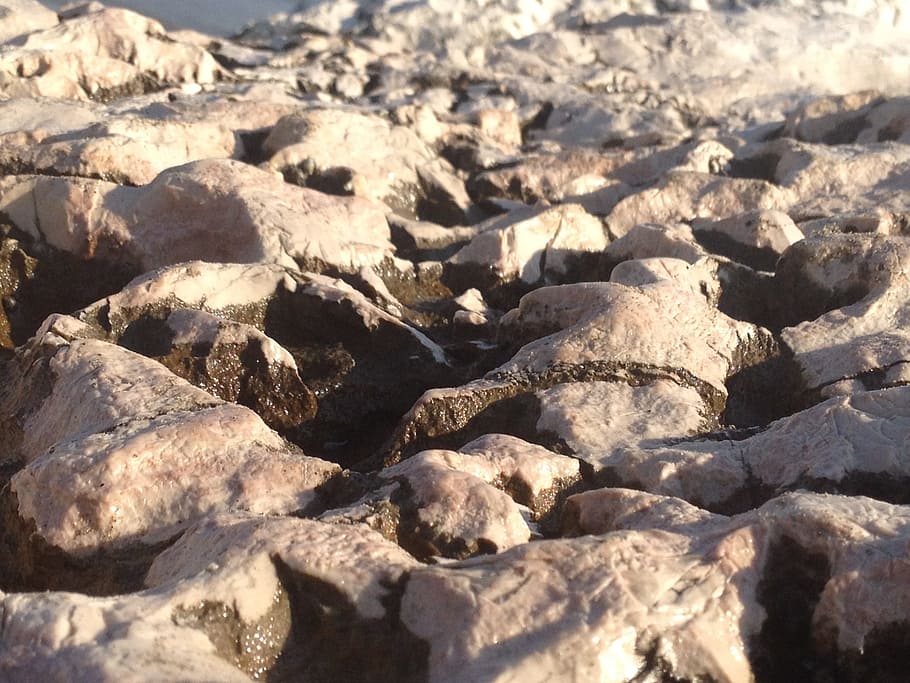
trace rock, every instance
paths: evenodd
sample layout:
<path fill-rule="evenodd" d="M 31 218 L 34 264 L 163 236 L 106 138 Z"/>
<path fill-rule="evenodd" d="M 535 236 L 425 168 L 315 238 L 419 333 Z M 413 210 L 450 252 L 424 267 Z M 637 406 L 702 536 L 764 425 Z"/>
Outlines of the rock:
<path fill-rule="evenodd" d="M 225 320 L 206 312 L 189 309 L 176 309 L 158 327 L 154 323 L 134 325 L 120 339 L 120 344 L 157 360 L 178 376 L 224 400 L 247 406 L 259 415 L 270 428 L 284 432 L 294 429 L 317 416 L 317 402 L 313 392 L 301 381 L 294 357 L 276 342 L 252 326 Z M 149 347 L 149 338 L 158 342 Z"/>
<path fill-rule="evenodd" d="M 465 681 L 517 674 L 531 679 L 628 681 L 640 674 L 690 679 L 705 677 L 730 681 L 751 681 L 752 673 L 746 654 L 749 641 L 761 631 L 763 612 L 754 596 L 761 574 L 753 568 L 757 562 L 758 531 L 745 527 L 713 537 L 646 530 L 526 544 L 490 558 L 479 558 L 457 565 L 426 568 L 412 574 L 402 599 L 401 618 L 411 631 L 429 643 L 429 681 Z M 574 653 L 568 662 L 561 653 Z"/>
<path fill-rule="evenodd" d="M 0 671 L 5 679 L 12 682 L 24 682 L 39 677 L 44 680 L 64 680 L 77 670 L 86 680 L 107 681 L 135 679 L 173 679 L 218 680 L 227 683 L 247 683 L 250 678 L 218 654 L 212 643 L 203 633 L 190 627 L 174 624 L 165 600 L 143 599 L 130 596 L 118 598 L 95 598 L 76 593 L 47 592 L 10 594 L 2 596 L 2 609 L 8 620 L 0 642 Z"/>
<path fill-rule="evenodd" d="M 446 383 L 456 373 L 446 352 L 426 335 L 376 305 L 342 280 L 265 264 L 216 264 L 193 262 L 167 268 L 137 278 L 118 293 L 87 307 L 79 316 L 105 337 L 159 360 L 177 374 L 227 400 L 237 401 L 254 409 L 271 426 L 309 452 L 351 464 L 367 456 L 387 437 L 398 417 L 426 388 Z"/>
<path fill-rule="evenodd" d="M 455 291 L 464 291 L 463 283 L 476 283 L 485 288 L 515 284 L 526 289 L 529 285 L 557 283 L 571 278 L 586 267 L 586 261 L 594 261 L 609 242 L 600 220 L 588 214 L 580 206 L 568 204 L 549 208 L 530 208 L 509 213 L 479 226 L 479 233 L 472 241 L 447 261 L 447 280 Z"/>
<path fill-rule="evenodd" d="M 787 206 L 764 206 L 756 208 L 784 208 L 795 221 L 841 213 L 880 210 L 902 211 L 904 206 L 901 202 L 901 193 L 906 187 L 907 168 L 910 158 L 905 145 L 889 142 L 878 142 L 861 145 L 829 145 L 801 143 L 786 138 L 743 148 L 732 162 L 733 173 L 770 179 L 788 192 L 791 198 Z"/>
<path fill-rule="evenodd" d="M 135 189 L 101 181 L 23 176 L 12 176 L 0 181 L 0 208 L 22 232 L 82 258 L 99 258 L 145 270 L 199 258 L 211 261 L 276 263 L 288 266 L 332 266 L 347 271 L 366 265 L 377 265 L 392 254 L 387 222 L 379 208 L 361 199 L 330 197 L 317 191 L 290 186 L 273 175 L 232 160 L 204 160 L 166 170 L 149 184 Z M 332 225 L 345 225 L 344 234 L 332 229 Z M 222 215 L 235 217 L 229 224 L 221 220 Z"/>
<path fill-rule="evenodd" d="M 620 382 L 581 382 L 560 384 L 537 393 L 541 408 L 537 426 L 538 432 L 554 434 L 574 456 L 596 465 L 601 457 L 621 447 L 646 444 L 651 447 L 686 439 L 709 430 L 715 419 L 706 412 L 703 400 L 696 390 L 662 379 L 640 386 L 633 386 Z"/>
<path fill-rule="evenodd" d="M 6 454 L 7 462 L 18 466 L 5 496 L 19 518 L 5 521 L 4 544 L 15 560 L 5 563 L 4 574 L 17 584 L 86 585 L 105 592 L 129 583 L 136 564 L 195 520 L 216 509 L 242 509 L 265 513 L 297 511 L 319 500 L 315 488 L 338 471 L 338 467 L 304 455 L 269 430 L 255 414 L 245 408 L 224 403 L 180 379 L 155 362 L 99 340 L 79 338 L 86 327 L 71 318 L 51 318 L 8 370 L 8 409 L 3 439 L 15 449 Z M 43 557 L 72 557 L 73 575 L 54 572 Z M 47 388 L 40 394 L 32 394 L 22 406 L 22 392 L 36 383 Z M 95 568 L 92 558 L 100 553 L 115 561 Z M 116 560 L 119 553 L 133 565 L 118 568 Z"/>
<path fill-rule="evenodd" d="M 897 673 L 888 659 L 896 652 L 893 639 L 900 637 L 900 607 L 906 602 L 897 548 L 904 526 L 906 508 L 858 497 L 824 496 L 801 493 L 783 495 L 755 511 L 729 518 L 709 516 L 678 501 L 629 491 L 603 490 L 571 498 L 572 519 L 581 523 L 583 529 L 618 532 L 622 530 L 647 531 L 664 530 L 701 539 L 723 537 L 718 548 L 744 548 L 732 540 L 742 535 L 753 540 L 747 546 L 762 558 L 747 571 L 764 575 L 755 594 L 749 579 L 738 585 L 748 585 L 747 595 L 760 604 L 765 616 L 758 638 L 749 645 L 753 673 L 772 677 L 821 670 L 842 672 L 851 677 L 874 676 L 890 681 Z M 872 585 L 883 592 L 863 590 Z M 878 608 L 870 612 L 868 608 L 873 602 Z M 784 588 L 786 596 L 775 592 Z"/>
<path fill-rule="evenodd" d="M 781 336 L 799 366 L 808 391 L 828 396 L 848 391 L 852 379 L 857 387 L 874 388 L 904 383 L 902 367 L 910 358 L 910 347 L 902 332 L 907 314 L 903 264 L 907 256 L 907 238 L 876 235 L 835 234 L 807 239 L 785 253 L 786 264 L 780 275 L 780 287 L 800 287 L 802 294 L 797 300 L 794 313 L 810 319 L 783 330 Z"/>
<path fill-rule="evenodd" d="M 36 101 L 19 98 L 0 104 L 2 114 L 27 119 L 1 136 L 0 167 L 17 174 L 69 175 L 101 179 L 128 185 L 145 185 L 166 169 L 201 159 L 226 157 L 242 159 L 259 154 L 254 142 L 256 133 L 271 126 L 291 107 L 257 102 L 197 101 L 155 102 L 145 107 L 122 112 L 113 107 L 103 108 L 93 105 L 78 106 L 60 101 Z"/>
<path fill-rule="evenodd" d="M 792 112 L 788 117 L 784 131 L 787 136 L 813 143 L 823 142 L 828 144 L 871 143 L 903 139 L 907 130 L 908 101 L 906 97 L 885 98 L 875 91 L 862 91 L 841 96 L 823 97 L 809 101 Z"/>
<path fill-rule="evenodd" d="M 8 96 L 44 96 L 70 99 L 107 101 L 123 95 L 138 94 L 159 89 L 165 85 L 183 83 L 212 83 L 224 74 L 212 56 L 199 47 L 176 42 L 169 38 L 161 24 L 128 10 L 105 8 L 85 14 L 43 30 L 31 33 L 16 45 L 8 44 L 0 51 L 0 92 Z"/>
<path fill-rule="evenodd" d="M 788 490 L 805 489 L 867 496 L 902 504 L 907 501 L 902 482 L 906 480 L 908 467 L 899 445 L 903 439 L 906 386 L 872 392 L 857 391 L 853 395 L 836 397 L 777 421 L 758 432 L 678 439 L 678 443 L 641 442 L 638 446 L 619 445 L 610 454 L 596 461 L 589 455 L 581 454 L 603 471 L 607 481 L 634 484 L 648 491 L 675 496 L 709 509 L 741 511 Z"/>
<path fill-rule="evenodd" d="M 53 27 L 58 23 L 57 15 L 43 5 L 33 0 L 4 0 L 4 4 L 0 10 L 4 25 L 0 29 L 0 44 L 5 43 L 19 36 Z"/>
<path fill-rule="evenodd" d="M 607 216 L 606 223 L 611 235 L 615 238 L 623 237 L 635 225 L 647 223 L 658 223 L 689 222 L 695 219 L 718 219 L 754 210 L 782 210 L 787 208 L 790 202 L 787 193 L 764 181 L 712 176 L 708 174 L 684 171 L 675 171 L 667 174 L 654 188 L 645 190 L 622 199 Z"/>
<path fill-rule="evenodd" d="M 607 261 L 618 262 L 634 259 L 669 258 L 682 260 L 692 264 L 705 257 L 706 252 L 696 241 L 692 231 L 687 225 L 680 223 L 669 225 L 662 225 L 645 223 L 636 225 L 622 236 L 611 243 L 603 252 Z"/>
<path fill-rule="evenodd" d="M 528 542 L 531 532 L 518 506 L 507 494 L 496 489 L 482 477 L 468 471 L 463 461 L 468 459 L 448 451 L 424 451 L 405 461 L 383 471 L 380 475 L 383 480 L 400 482 L 401 489 L 397 495 L 401 518 L 397 534 L 401 544 L 422 560 L 439 554 L 444 557 L 464 558 L 479 554 L 495 553 Z M 407 500 L 401 500 L 406 490 Z"/>
<path fill-rule="evenodd" d="M 703 298 L 660 287 L 629 288 L 611 283 L 584 283 L 539 289 L 522 298 L 519 307 L 509 312 L 501 322 L 502 331 L 514 343 L 520 340 L 531 340 L 508 362 L 494 371 L 500 376 L 572 377 L 577 370 L 581 377 L 593 379 L 598 375 L 617 378 L 670 377 L 680 385 L 693 387 L 705 398 L 708 406 L 722 406 L 726 395 L 724 380 L 744 364 L 745 359 L 764 344 L 769 334 L 754 326 L 733 321 L 705 304 Z M 659 343 L 654 330 L 672 331 L 674 344 Z"/>
<path fill-rule="evenodd" d="M 350 194 L 385 203 L 406 217 L 415 217 L 420 190 L 417 168 L 433 159 L 433 155 L 424 143 L 408 128 L 393 125 L 379 116 L 329 109 L 312 109 L 284 117 L 274 127 L 264 142 L 264 150 L 270 157 L 268 163 L 269 168 L 280 171 L 295 183 L 338 194 Z M 348 160 L 348 166 L 338 165 L 339 154 Z"/>
<path fill-rule="evenodd" d="M 759 270 L 773 271 L 780 256 L 789 246 L 803 239 L 804 235 L 787 214 L 779 211 L 754 211 L 716 221 L 696 221 L 693 225 L 693 230 L 696 237 L 706 248 Z"/>

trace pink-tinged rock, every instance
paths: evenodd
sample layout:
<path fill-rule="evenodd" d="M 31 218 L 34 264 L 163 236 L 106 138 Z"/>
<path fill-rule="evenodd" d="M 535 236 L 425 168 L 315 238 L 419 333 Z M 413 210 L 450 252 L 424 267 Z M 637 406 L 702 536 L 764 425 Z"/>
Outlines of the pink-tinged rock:
<path fill-rule="evenodd" d="M 583 382 L 560 384 L 537 393 L 541 405 L 537 428 L 540 433 L 553 433 L 579 458 L 596 464 L 602 457 L 620 447 L 634 445 L 653 447 L 689 437 L 707 430 L 714 421 L 698 392 L 694 389 L 661 379 L 641 386 L 631 386 L 623 382 Z"/>
<path fill-rule="evenodd" d="M 673 378 L 679 384 L 696 388 L 711 405 L 721 406 L 726 396 L 725 379 L 739 369 L 749 349 L 763 344 L 770 337 L 768 332 L 756 326 L 731 319 L 708 305 L 703 297 L 672 288 L 657 286 L 631 288 L 611 283 L 584 283 L 542 288 L 524 296 L 518 306 L 501 319 L 502 334 L 513 342 L 533 339 L 519 350 L 512 359 L 493 372 L 500 376 L 554 372 L 587 365 L 603 364 L 603 371 L 620 379 L 633 367 Z"/>
<path fill-rule="evenodd" d="M 798 107 L 788 115 L 784 131 L 786 136 L 813 143 L 840 144 L 854 143 L 866 144 L 891 140 L 904 142 L 910 123 L 908 97 L 887 98 L 872 89 L 838 96 L 828 96 L 812 100 Z"/>
<path fill-rule="evenodd" d="M 215 406 L 217 399 L 179 379 L 159 365 L 125 350 L 92 338 L 98 336 L 97 330 L 68 316 L 54 315 L 47 319 L 34 337 L 18 351 L 4 369 L 4 391 L 2 396 L 4 459 L 21 464 L 32 461 L 58 442 L 114 428 L 132 417 L 149 418 L 173 410 L 189 411 Z"/>
<path fill-rule="evenodd" d="M 19 98 L 0 105 L 0 115 L 14 114 L 31 119 L 0 135 L 0 166 L 16 170 L 18 174 L 31 173 L 92 177 L 130 185 L 142 185 L 150 182 L 163 170 L 201 159 L 226 157 L 241 159 L 250 152 L 244 138 L 246 134 L 268 128 L 292 108 L 286 105 L 257 102 L 199 101 L 158 102 L 124 111 L 111 107 L 106 109 L 86 103 L 78 107 L 65 102 Z"/>
<path fill-rule="evenodd" d="M 699 220 L 693 223 L 692 228 L 695 235 L 702 245 L 714 252 L 762 270 L 773 270 L 780 255 L 793 244 L 803 239 L 804 234 L 786 213 L 779 211 L 753 211 L 716 221 L 710 220 Z"/>
<path fill-rule="evenodd" d="M 636 224 L 621 237 L 612 242 L 604 251 L 606 258 L 615 261 L 622 261 L 632 259 L 669 258 L 683 260 L 693 264 L 706 256 L 705 250 L 697 243 L 690 227 L 684 224 L 659 225 L 658 224 Z"/>
<path fill-rule="evenodd" d="M 266 517 L 238 514 L 220 514 L 194 525 L 172 546 L 160 554 L 149 570 L 145 582 L 148 587 L 163 589 L 185 582 L 188 608 L 207 594 L 234 606 L 241 620 L 253 623 L 268 611 L 279 584 L 271 557 L 277 557 L 293 571 L 324 581 L 343 593 L 361 617 L 379 618 L 387 613 L 382 600 L 388 592 L 388 584 L 397 580 L 403 572 L 420 564 L 399 547 L 362 524 L 333 524 L 290 517 Z"/>
<path fill-rule="evenodd" d="M 135 265 L 144 270 L 195 259 L 226 262 L 263 262 L 295 267 L 302 264 L 334 266 L 347 271 L 377 264 L 392 254 L 388 225 L 380 208 L 358 198 L 334 197 L 288 184 L 271 174 L 233 160 L 203 160 L 165 171 L 147 185 L 138 188 L 118 186 L 100 181 L 43 177 L 16 176 L 0 181 L 0 207 L 22 231 L 81 258 L 99 257 Z"/>
<path fill-rule="evenodd" d="M 19 502 L 19 514 L 25 522 L 34 521 L 38 535 L 50 544 L 76 556 L 94 552 L 104 547 L 139 543 L 154 544 L 171 538 L 193 521 L 216 510 L 237 509 L 265 515 L 300 510 L 317 499 L 315 488 L 340 470 L 337 466 L 296 453 L 247 408 L 228 404 L 190 412 L 175 412 L 154 419 L 135 418 L 105 433 L 96 433 L 58 442 L 13 477 L 9 486 Z"/>
<path fill-rule="evenodd" d="M 600 220 L 586 212 L 579 205 L 567 204 L 553 207 L 518 210 L 494 219 L 479 227 L 480 232 L 470 243 L 449 259 L 448 264 L 455 268 L 477 270 L 491 275 L 500 283 L 519 281 L 525 284 L 559 282 L 583 256 L 601 252 L 609 241 Z"/>
<path fill-rule="evenodd" d="M 0 53 L 0 92 L 12 96 L 47 96 L 71 99 L 111 99 L 121 94 L 141 93 L 167 84 L 190 83 L 212 83 L 224 73 L 210 54 L 197 46 L 179 43 L 169 38 L 161 24 L 128 10 L 105 8 L 74 18 L 42 31 L 33 32 L 20 44 L 5 47 Z"/>
<path fill-rule="evenodd" d="M 603 459 L 587 455 L 587 459 L 619 481 L 655 493 L 675 496 L 710 509 L 740 510 L 763 501 L 775 493 L 802 488 L 823 491 L 844 491 L 889 500 L 904 500 L 901 491 L 910 475 L 910 462 L 903 447 L 909 433 L 910 388 L 903 386 L 871 392 L 858 390 L 848 396 L 838 396 L 779 420 L 756 434 L 738 440 L 686 439 L 673 445 L 657 442 L 620 445 Z"/>
<path fill-rule="evenodd" d="M 462 458 L 449 452 L 432 450 L 423 452 L 380 472 L 381 478 L 391 481 L 406 481 L 409 491 L 406 502 L 399 502 L 401 506 L 414 506 L 416 511 L 402 514 L 401 526 L 398 531 L 400 537 L 414 536 L 429 546 L 420 556 L 425 556 L 427 551 L 437 550 L 431 554 L 460 558 L 493 552 L 499 552 L 526 542 L 530 539 L 531 531 L 518 506 L 509 496 L 474 474 L 459 468 Z M 410 544 L 417 544 L 419 540 L 415 539 Z"/>
<path fill-rule="evenodd" d="M 405 551 L 362 524 L 333 524 L 293 518 L 266 518 L 247 515 L 219 515 L 192 527 L 177 543 L 159 556 L 149 571 L 145 583 L 153 588 L 139 595 L 159 596 L 177 625 L 188 626 L 208 636 L 221 656 L 255 679 L 280 674 L 292 679 L 304 679 L 316 668 L 331 680 L 340 680 L 350 675 L 377 675 L 383 680 L 406 680 L 407 672 L 425 670 L 425 646 L 405 630 L 397 618 L 401 587 L 409 572 L 419 566 Z"/>
<path fill-rule="evenodd" d="M 776 181 L 793 195 L 794 200 L 787 212 L 795 218 L 884 209 L 900 212 L 906 208 L 905 195 L 910 185 L 910 151 L 906 145 L 892 142 L 872 143 L 864 145 L 810 145 L 806 143 L 793 144 L 781 141 L 776 148 L 780 156 L 774 172 Z"/>
<path fill-rule="evenodd" d="M 477 558 L 453 565 L 425 568 L 412 573 L 402 601 L 401 620 L 414 634 L 430 642 L 429 680 L 458 682 L 509 677 L 515 680 L 574 680 L 629 681 L 640 675 L 660 672 L 690 681 L 705 676 L 720 681 L 752 681 L 752 673 L 746 649 L 761 627 L 763 614 L 754 597 L 760 575 L 751 567 L 760 560 L 762 541 L 758 531 L 747 527 L 720 537 L 694 537 L 657 530 L 617 532 L 602 536 L 537 542 L 519 547 L 490 558 Z"/>
<path fill-rule="evenodd" d="M 719 219 L 753 210 L 785 210 L 791 202 L 789 193 L 765 181 L 739 178 L 727 178 L 689 171 L 671 171 L 653 188 L 647 189 L 621 200 L 606 218 L 607 227 L 614 238 L 622 237 L 635 225 L 646 223 L 661 223 L 690 222 L 695 219 Z"/>
<path fill-rule="evenodd" d="M 855 142 L 858 135 L 866 126 L 866 119 L 870 113 L 883 99 L 880 93 L 872 90 L 867 90 L 838 96 L 829 96 L 813 99 L 802 104 L 788 114 L 783 132 L 784 136 L 810 142 L 822 142 L 828 144 L 843 144 Z"/>
<path fill-rule="evenodd" d="M 591 534 L 598 535 L 622 529 L 632 529 L 637 530 L 657 528 L 670 532 L 689 534 L 708 532 L 721 524 L 722 517 L 690 504 L 679 498 L 657 495 L 640 491 L 620 488 L 601 488 L 573 495 L 567 500 L 563 516 L 563 531 L 568 537 Z"/>
<path fill-rule="evenodd" d="M 558 496 L 580 480 L 580 465 L 577 459 L 558 454 L 545 448 L 510 435 L 492 433 L 480 437 L 461 447 L 458 452 L 463 457 L 455 459 L 457 468 L 471 473 L 506 491 L 518 502 L 529 507 L 535 518 L 539 520 L 555 510 Z"/>
<path fill-rule="evenodd" d="M 383 629 L 387 640 L 400 626 L 387 612 L 396 581 L 418 564 L 402 550 L 361 525 L 330 525 L 306 520 L 237 514 L 216 516 L 192 527 L 180 541 L 157 558 L 146 579 L 147 590 L 106 599 L 64 592 L 0 595 L 0 605 L 6 618 L 0 638 L 0 673 L 7 681 L 66 680 L 77 670 L 85 680 L 113 683 L 128 680 L 250 681 L 278 673 L 298 677 L 316 661 L 323 671 L 334 658 L 349 655 L 352 646 L 375 648 L 370 664 L 375 666 L 383 643 L 365 639 Z M 338 625 L 331 619 L 340 609 L 345 628 L 337 631 L 361 642 L 345 642 L 345 636 L 321 649 L 305 628 Z M 309 600 L 326 607 L 325 624 L 294 625 L 298 609 L 305 608 Z M 414 655 L 387 647 L 400 662 Z M 337 592 L 338 598 L 324 591 L 325 585 Z M 347 658 L 346 666 L 363 667 Z"/>
<path fill-rule="evenodd" d="M 118 292 L 86 308 L 78 314 L 81 320 L 104 330 L 117 340 L 130 324 L 143 316 L 166 313 L 182 308 L 192 308 L 208 312 L 224 318 L 249 323 L 263 330 L 266 307 L 283 291 L 289 291 L 296 287 L 296 282 L 288 269 L 272 264 L 211 263 L 202 261 L 191 261 L 149 272 L 134 279 Z"/>
<path fill-rule="evenodd" d="M 693 263 L 678 258 L 657 257 L 653 258 L 640 258 L 621 262 L 612 269 L 609 282 L 635 287 L 661 283 L 680 288 L 695 294 L 702 294 L 712 305 L 716 305 L 721 288 L 721 283 L 718 273 L 720 262 L 712 257 L 705 257 Z"/>
<path fill-rule="evenodd" d="M 782 330 L 781 339 L 793 353 L 808 390 L 826 395 L 842 393 L 845 387 L 838 382 L 855 379 L 873 383 L 866 388 L 876 388 L 890 384 L 887 372 L 910 359 L 910 340 L 905 331 L 910 314 L 906 301 L 908 290 L 903 266 L 910 254 L 906 238 L 877 235 L 833 234 L 809 239 L 793 247 L 784 256 L 781 278 L 782 286 L 796 287 L 795 309 L 806 317 L 820 316 Z M 884 378 L 876 378 L 875 373 L 885 373 Z"/>
<path fill-rule="evenodd" d="M 5 438 L 14 441 L 18 430 L 18 459 L 24 466 L 9 483 L 23 523 L 35 522 L 37 536 L 67 553 L 80 555 L 136 542 L 151 544 L 167 539 L 199 517 L 219 509 L 240 509 L 263 513 L 300 510 L 316 499 L 315 488 L 340 468 L 302 454 L 268 429 L 254 413 L 239 406 L 224 404 L 168 372 L 160 364 L 116 346 L 92 339 L 73 339 L 86 327 L 69 318 L 50 319 L 41 333 L 13 359 L 22 374 L 17 376 L 15 368 Z M 48 388 L 22 403 L 15 399 L 37 383 Z"/>
<path fill-rule="evenodd" d="M 412 571 L 402 603 L 401 619 L 414 634 L 430 642 L 430 681 L 467 681 L 508 676 L 525 680 L 577 680 L 628 681 L 643 675 L 750 683 L 759 672 L 777 677 L 811 669 L 836 657 L 846 671 L 890 672 L 887 656 L 895 651 L 888 639 L 902 633 L 902 614 L 910 602 L 906 584 L 907 510 L 868 499 L 799 493 L 782 496 L 756 510 L 732 517 L 712 515 L 677 500 L 617 489 L 587 493 L 570 499 L 571 520 L 580 532 L 600 535 L 528 544 L 496 556 Z M 778 629 L 796 619 L 805 624 L 805 641 L 786 637 Z"/>
<path fill-rule="evenodd" d="M 0 25 L 0 44 L 4 43 L 21 35 L 54 27 L 58 22 L 57 14 L 35 0 L 4 0 L 0 13 L 2 17 L 2 25 Z"/>
<path fill-rule="evenodd" d="M 411 129 L 393 124 L 380 116 L 339 109 L 312 109 L 283 117 L 274 127 L 264 143 L 264 150 L 271 155 L 268 167 L 279 171 L 300 166 L 303 181 L 311 186 L 318 186 L 319 181 L 314 178 L 345 169 L 349 175 L 344 193 L 384 202 L 394 209 L 414 216 L 419 190 L 418 167 L 435 158 L 430 149 Z"/>
<path fill-rule="evenodd" d="M 273 339 L 252 326 L 224 319 L 203 311 L 188 309 L 177 309 L 170 314 L 160 327 L 148 323 L 142 333 L 120 338 L 120 344 L 154 358 L 175 374 L 223 400 L 239 403 L 255 411 L 269 427 L 278 430 L 293 429 L 316 416 L 317 404 L 313 392 L 302 382 L 293 356 Z M 168 349 L 162 348 L 160 339 L 148 339 L 157 332 L 170 339 Z"/>
<path fill-rule="evenodd" d="M 166 598 L 153 598 L 129 596 L 110 598 L 91 597 L 77 593 L 46 592 L 9 594 L 0 597 L 0 608 L 5 616 L 4 628 L 0 638 L 0 677 L 11 683 L 26 683 L 37 680 L 50 681 L 69 681 L 76 671 L 82 680 L 100 683 L 115 683 L 119 681 L 172 680 L 221 681 L 225 683 L 249 683 L 250 677 L 220 655 L 210 639 L 200 630 L 174 623 Z"/>

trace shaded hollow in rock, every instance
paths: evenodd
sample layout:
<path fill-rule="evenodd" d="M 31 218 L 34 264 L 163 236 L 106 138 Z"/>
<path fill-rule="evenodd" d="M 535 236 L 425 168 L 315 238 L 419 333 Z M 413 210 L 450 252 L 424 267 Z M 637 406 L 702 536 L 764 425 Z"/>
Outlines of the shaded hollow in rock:
<path fill-rule="evenodd" d="M 763 578 L 759 583 L 757 596 L 767 615 L 757 640 L 751 645 L 751 658 L 757 683 L 770 683 L 825 680 L 822 667 L 827 665 L 813 649 L 811 639 L 813 611 L 818 603 L 822 591 L 830 576 L 829 560 L 823 555 L 812 553 L 795 541 L 785 536 L 771 546 Z"/>
<path fill-rule="evenodd" d="M 159 543 L 127 542 L 117 547 L 81 555 L 70 554 L 50 544 L 41 537 L 33 520 L 24 520 L 19 516 L 17 497 L 8 484 L 0 491 L 0 590 L 8 592 L 22 592 L 50 590 L 79 592 L 91 595 L 113 595 L 140 590 L 147 570 L 158 554 L 174 542 L 173 538 Z"/>
<path fill-rule="evenodd" d="M 343 593 L 326 581 L 294 571 L 276 555 L 272 557 L 279 579 L 287 592 L 291 609 L 291 627 L 286 646 L 268 680 L 278 682 L 305 681 L 309 683 L 334 683 L 341 680 L 362 683 L 386 683 L 393 680 L 402 683 L 424 683 L 429 677 L 429 644 L 412 633 L 399 619 L 400 606 L 407 582 L 406 574 L 397 585 L 388 585 L 389 593 L 381 600 L 387 613 L 381 618 L 364 618 Z"/>

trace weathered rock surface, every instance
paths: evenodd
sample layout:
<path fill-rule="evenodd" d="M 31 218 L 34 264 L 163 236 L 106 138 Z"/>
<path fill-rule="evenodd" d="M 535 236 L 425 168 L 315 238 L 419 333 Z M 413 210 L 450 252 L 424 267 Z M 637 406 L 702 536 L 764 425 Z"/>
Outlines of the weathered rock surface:
<path fill-rule="evenodd" d="M 198 46 L 178 42 L 168 36 L 162 25 L 136 13 L 121 9 L 103 8 L 74 18 L 46 29 L 30 33 L 20 40 L 0 46 L 0 93 L 8 97 L 41 96 L 83 100 L 107 100 L 123 95 L 144 93 L 168 85 L 184 83 L 204 84 L 213 82 L 223 73 L 213 57 Z"/>
<path fill-rule="evenodd" d="M 447 261 L 449 272 L 447 280 L 451 282 L 453 289 L 464 290 L 458 283 L 472 283 L 485 289 L 514 283 L 525 287 L 541 284 L 556 284 L 584 271 L 609 242 L 602 223 L 577 205 L 568 204 L 550 208 L 517 210 L 478 226 L 479 234 Z"/>
<path fill-rule="evenodd" d="M 256 135 L 274 125 L 291 107 L 280 103 L 178 100 L 171 102 L 154 102 L 138 109 L 123 111 L 115 105 L 74 104 L 68 101 L 18 97 L 0 103 L 0 121 L 4 124 L 0 140 L 0 167 L 10 173 L 76 176 L 101 179 L 128 185 L 145 185 L 166 169 L 201 159 L 222 157 L 245 159 L 259 155 Z"/>
<path fill-rule="evenodd" d="M 0 2 L 0 679 L 116 681 L 538 681 L 897 682 L 907 671 L 910 348 L 905 337 L 910 184 L 907 13 L 897 0 L 790 2 L 783 0 L 589 0 L 260 2 L 119 1 L 164 21 L 92 2 L 49 12 L 26 0 Z M 212 14 L 189 25 L 176 18 L 194 10 Z"/>
<path fill-rule="evenodd" d="M 803 240 L 786 253 L 779 277 L 782 288 L 805 289 L 807 296 L 794 297 L 794 313 L 811 319 L 783 330 L 781 336 L 799 366 L 808 391 L 827 396 L 859 390 L 904 384 L 908 379 L 906 371 L 910 350 L 904 331 L 907 314 L 905 265 L 909 246 L 906 237 L 856 234 L 832 234 Z"/>
<path fill-rule="evenodd" d="M 136 188 L 101 181 L 33 176 L 7 176 L 0 185 L 0 208 L 19 230 L 54 247 L 81 257 L 125 261 L 141 271 L 195 259 L 228 262 L 263 262 L 295 267 L 299 264 L 334 267 L 347 271 L 366 265 L 377 265 L 392 254 L 388 225 L 381 210 L 359 198 L 332 197 L 312 190 L 290 186 L 271 174 L 232 160 L 203 160 L 164 171 L 150 184 Z M 330 228 L 338 222 L 347 226 L 343 234 Z"/>
<path fill-rule="evenodd" d="M 225 403 L 183 381 L 155 362 L 92 337 L 85 325 L 69 317 L 51 317 L 34 339 L 7 364 L 3 438 L 5 443 L 4 468 L 13 473 L 5 490 L 4 546 L 10 554 L 2 569 L 8 583 L 31 585 L 36 581 L 58 586 L 95 580 L 96 590 L 113 590 L 130 576 L 117 577 L 117 565 L 87 569 L 85 578 L 78 575 L 79 559 L 91 566 L 91 556 L 130 549 L 134 563 L 197 519 L 218 509 L 250 510 L 261 514 L 301 510 L 318 501 L 317 487 L 338 471 L 337 466 L 306 456 L 269 430 L 257 415 L 245 408 Z M 55 572 L 45 562 L 58 556 L 73 556 L 76 576 Z"/>

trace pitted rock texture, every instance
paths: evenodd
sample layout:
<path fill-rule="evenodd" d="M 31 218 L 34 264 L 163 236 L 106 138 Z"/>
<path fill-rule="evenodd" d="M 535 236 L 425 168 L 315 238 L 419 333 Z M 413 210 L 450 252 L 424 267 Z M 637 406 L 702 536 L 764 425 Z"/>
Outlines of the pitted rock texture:
<path fill-rule="evenodd" d="M 118 0 L 117 5 L 0 0 L 0 681 L 151 681 L 570 682 L 856 683 L 904 681 L 910 668 L 910 349 L 907 278 L 910 180 L 910 16 L 899 0 L 542 0 L 366 1 Z"/>

